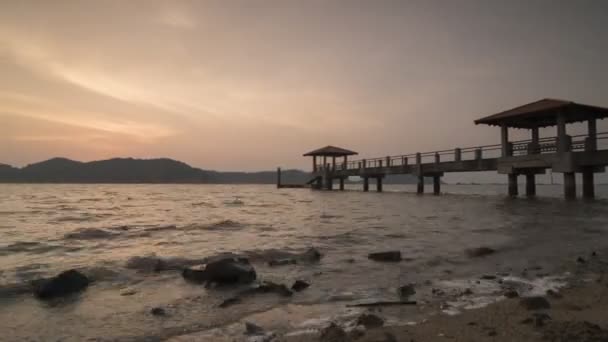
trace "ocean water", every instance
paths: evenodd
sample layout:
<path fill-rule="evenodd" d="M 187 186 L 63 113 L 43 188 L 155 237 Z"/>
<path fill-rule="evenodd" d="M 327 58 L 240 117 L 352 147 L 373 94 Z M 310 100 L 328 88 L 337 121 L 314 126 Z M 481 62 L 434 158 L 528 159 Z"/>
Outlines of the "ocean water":
<path fill-rule="evenodd" d="M 265 319 L 284 331 L 304 329 L 313 315 L 321 316 L 317 323 L 334 314 L 350 315 L 345 305 L 363 301 L 395 299 L 397 287 L 409 283 L 417 284 L 419 300 L 432 301 L 431 287 L 478 278 L 482 274 L 518 274 L 525 269 L 543 270 L 537 273 L 557 273 L 564 263 L 608 248 L 608 186 L 597 186 L 598 201 L 566 201 L 561 198 L 561 186 L 539 185 L 537 199 L 506 198 L 506 185 L 443 185 L 443 196 L 415 195 L 413 186 L 385 185 L 385 193 L 352 191 L 326 192 L 297 189 L 280 189 L 264 185 L 33 185 L 13 184 L 0 187 L 0 341 L 79 341 L 83 340 L 134 341 L 177 339 L 192 334 L 230 332 L 236 321 L 271 312 Z M 310 288 L 287 299 L 273 294 L 254 296 L 237 305 L 222 309 L 217 306 L 239 289 L 215 289 L 185 282 L 178 271 L 182 267 L 200 264 L 202 258 L 231 251 L 247 256 L 256 268 L 259 278 L 289 285 L 298 278 L 312 283 Z M 43 302 L 32 297 L 29 282 L 76 267 L 92 278 L 94 283 L 83 293 L 59 301 Z M 324 256 L 319 263 L 269 267 L 267 262 L 275 258 L 303 252 L 310 247 L 316 247 Z M 400 249 L 405 260 L 399 263 L 379 263 L 366 259 L 369 252 Z M 484 258 L 470 259 L 464 250 L 486 245 L 497 250 L 496 254 Z M 413 308 L 395 309 L 390 319 L 394 322 L 406 322 L 416 319 Z M 156 272 L 151 266 L 159 258 L 175 269 Z M 149 314 L 152 307 L 163 307 L 168 316 L 158 317 Z M 296 308 L 305 308 L 309 315 L 298 314 Z"/>

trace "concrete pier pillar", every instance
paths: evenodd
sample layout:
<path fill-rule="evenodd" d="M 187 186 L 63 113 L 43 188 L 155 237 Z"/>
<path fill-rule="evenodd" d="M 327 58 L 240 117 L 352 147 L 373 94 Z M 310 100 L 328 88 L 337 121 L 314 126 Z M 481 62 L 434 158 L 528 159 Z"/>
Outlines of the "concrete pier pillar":
<path fill-rule="evenodd" d="M 573 172 L 565 172 L 564 175 L 564 195 L 566 199 L 575 199 L 576 197 L 576 186 L 575 173 Z"/>
<path fill-rule="evenodd" d="M 383 190 L 383 182 L 382 184 L 383 177 L 376 177 L 377 187 L 377 192 L 382 192 Z"/>
<path fill-rule="evenodd" d="M 281 188 L 281 169 L 279 166 L 277 169 L 277 188 Z"/>
<path fill-rule="evenodd" d="M 531 173 L 530 174 L 526 174 L 526 196 L 529 197 L 535 197 L 536 195 L 536 190 L 535 175 Z"/>
<path fill-rule="evenodd" d="M 365 192 L 369 191 L 369 177 L 363 177 L 363 191 Z"/>
<path fill-rule="evenodd" d="M 517 179 L 518 175 L 514 173 L 510 174 L 508 174 L 508 195 L 512 197 L 514 197 L 518 196 L 518 186 Z"/>
<path fill-rule="evenodd" d="M 461 148 L 456 148 L 455 150 L 454 159 L 456 162 L 460 162 L 462 159 L 462 153 Z"/>
<path fill-rule="evenodd" d="M 434 195 L 438 195 L 440 194 L 441 182 L 441 177 L 439 176 L 433 176 L 433 191 Z"/>
<path fill-rule="evenodd" d="M 344 191 L 344 187 L 345 179 L 341 177 L 340 179 L 339 177 L 339 189 L 340 191 Z"/>
<path fill-rule="evenodd" d="M 417 190 L 417 194 L 423 194 L 424 192 L 424 177 L 423 175 L 419 175 L 418 177 Z"/>
<path fill-rule="evenodd" d="M 595 197 L 594 184 L 594 174 L 592 170 L 584 170 L 582 174 L 583 178 L 583 198 L 588 199 L 592 199 Z"/>
<path fill-rule="evenodd" d="M 324 177 L 325 185 L 325 189 L 328 190 L 333 190 L 333 179 L 330 177 L 326 177 L 328 176 Z"/>
<path fill-rule="evenodd" d="M 502 157 L 506 157 L 510 156 L 508 145 L 509 144 L 508 127 L 504 123 L 501 127 L 501 139 Z"/>
<path fill-rule="evenodd" d="M 317 177 L 316 182 L 315 180 L 316 185 L 315 183 L 315 188 L 320 190 L 321 188 L 322 190 L 322 177 Z"/>

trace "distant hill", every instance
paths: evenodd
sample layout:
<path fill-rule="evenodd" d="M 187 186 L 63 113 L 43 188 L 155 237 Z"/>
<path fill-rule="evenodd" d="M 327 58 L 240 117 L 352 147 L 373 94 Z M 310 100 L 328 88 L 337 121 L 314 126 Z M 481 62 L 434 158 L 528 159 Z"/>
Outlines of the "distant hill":
<path fill-rule="evenodd" d="M 276 171 L 246 172 L 223 172 L 207 170 L 192 167 L 185 163 L 167 158 L 149 159 L 117 158 L 106 160 L 87 162 L 81 162 L 63 158 L 55 158 L 28 165 L 22 168 L 17 168 L 4 164 L 0 164 L 0 183 L 196 183 L 219 184 L 276 184 Z M 286 184 L 303 184 L 310 180 L 310 173 L 299 170 L 282 170 L 282 182 Z M 400 175 L 387 179 L 387 183 L 397 183 L 402 184 L 415 183 L 415 178 L 410 175 Z"/>
<path fill-rule="evenodd" d="M 276 172 L 272 171 L 256 172 L 222 172 L 203 170 L 192 167 L 182 162 L 170 159 L 148 159 L 116 158 L 107 160 L 87 162 L 81 162 L 63 158 L 55 158 L 32 164 L 19 169 L 5 164 L 0 164 L 0 182 L 9 183 L 23 182 L 28 183 L 229 183 L 272 184 L 276 182 Z M 309 174 L 303 171 L 295 170 L 286 170 L 281 174 L 285 182 L 304 183 L 310 179 Z"/>

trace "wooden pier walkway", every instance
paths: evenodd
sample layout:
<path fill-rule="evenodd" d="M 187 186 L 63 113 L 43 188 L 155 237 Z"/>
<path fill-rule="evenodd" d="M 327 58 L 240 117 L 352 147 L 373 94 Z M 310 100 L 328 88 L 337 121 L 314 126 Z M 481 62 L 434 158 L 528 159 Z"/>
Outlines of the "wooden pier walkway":
<path fill-rule="evenodd" d="M 339 189 L 343 191 L 345 178 L 356 176 L 363 178 L 363 190 L 368 192 L 370 179 L 375 180 L 377 191 L 382 191 L 382 183 L 385 176 L 393 174 L 410 174 L 418 177 L 417 192 L 424 193 L 424 177 L 433 178 L 433 194 L 441 194 L 441 177 L 448 172 L 465 172 L 496 171 L 500 174 L 508 174 L 508 193 L 512 196 L 518 196 L 518 175 L 524 175 L 526 182 L 526 196 L 536 196 L 535 175 L 545 173 L 547 169 L 564 174 L 564 193 L 566 198 L 576 198 L 575 173 L 583 173 L 583 198 L 594 198 L 594 173 L 603 172 L 608 164 L 608 132 L 597 132 L 596 120 L 608 117 L 608 108 L 579 104 L 569 101 L 544 99 L 477 120 L 474 123 L 501 127 L 501 144 L 418 153 L 348 161 L 348 157 L 358 153 L 333 146 L 329 146 L 304 154 L 313 157 L 313 167 L 311 183 L 313 188 L 331 190 L 336 179 L 339 183 Z M 509 128 L 530 129 L 532 139 L 510 142 L 508 137 Z M 587 121 L 588 134 L 572 136 L 566 133 L 566 125 L 570 123 Z M 539 127 L 557 126 L 557 136 L 540 138 Z M 317 162 L 318 157 L 322 157 L 322 163 Z"/>

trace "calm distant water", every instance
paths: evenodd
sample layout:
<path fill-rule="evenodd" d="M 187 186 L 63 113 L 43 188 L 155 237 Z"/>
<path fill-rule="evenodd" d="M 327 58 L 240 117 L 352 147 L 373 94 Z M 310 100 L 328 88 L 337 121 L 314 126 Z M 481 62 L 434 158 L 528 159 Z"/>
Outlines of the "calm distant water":
<path fill-rule="evenodd" d="M 591 202 L 561 200 L 562 186 L 538 186 L 539 198 L 534 200 L 505 198 L 506 186 L 443 186 L 444 196 L 415 196 L 413 186 L 385 185 L 385 193 L 351 191 L 321 192 L 297 189 L 276 190 L 273 186 L 237 185 L 0 185 L 0 332 L 0 340 L 82 340 L 88 338 L 112 340 L 162 339 L 221 326 L 233 322 L 245 315 L 283 305 L 285 300 L 270 296 L 259 297 L 233 308 L 218 309 L 217 304 L 230 293 L 185 283 L 177 271 L 151 272 L 135 261 L 155 257 L 190 264 L 201 258 L 223 252 L 239 252 L 250 257 L 261 278 L 289 284 L 296 279 L 305 279 L 313 284 L 310 289 L 293 298 L 289 302 L 314 306 L 327 303 L 343 306 L 345 301 L 390 297 L 396 287 L 405 283 L 473 276 L 486 272 L 508 271 L 534 264 L 548 270 L 559 267 L 560 262 L 608 246 L 608 186 L 597 186 L 599 200 Z M 19 290 L 29 281 L 71 268 L 79 268 L 95 279 L 95 284 L 75 300 L 57 305 L 40 302 Z M 266 261 L 283 252 L 300 253 L 313 245 L 325 255 L 320 264 L 268 267 Z M 368 252 L 399 249 L 407 260 L 397 264 L 377 264 L 366 259 Z M 500 250 L 495 257 L 471 261 L 463 252 L 467 247 L 490 246 Z M 148 313 L 153 306 L 163 306 L 171 315 L 161 321 Z"/>

